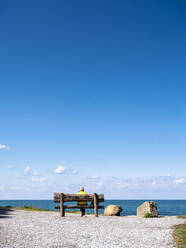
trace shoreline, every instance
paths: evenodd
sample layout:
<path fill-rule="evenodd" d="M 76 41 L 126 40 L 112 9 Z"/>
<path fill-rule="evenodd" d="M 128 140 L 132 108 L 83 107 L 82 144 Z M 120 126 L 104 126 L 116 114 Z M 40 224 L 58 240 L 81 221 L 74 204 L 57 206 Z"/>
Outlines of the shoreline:
<path fill-rule="evenodd" d="M 51 212 L 60 213 L 59 210 L 53 210 L 47 209 L 37 208 L 33 206 L 16 207 L 12 206 L 8 206 L 2 207 L 0 205 L 0 209 L 4 209 L 17 210 L 34 211 L 32 212 L 36 211 L 43 212 Z M 186 218 L 186 215 L 171 215 L 173 216 L 165 215 L 160 215 L 157 217 L 151 217 L 154 218 L 171 217 L 175 217 L 180 218 L 183 216 L 183 218 Z M 80 214 L 80 211 L 72 210 L 66 210 L 64 211 L 68 214 Z M 128 217 L 126 216 L 132 217 L 136 217 L 138 216 L 136 215 L 122 215 L 120 216 L 116 216 L 119 217 Z M 99 216 L 100 216 L 115 217 L 113 216 L 108 216 L 103 214 L 99 214 Z M 86 213 L 86 215 L 95 215 L 92 213 Z M 137 217 L 139 218 L 144 218 L 142 217 Z"/>
<path fill-rule="evenodd" d="M 162 216 L 174 216 L 184 214 L 186 214 L 185 208 L 186 200 L 175 200 L 171 201 L 167 200 L 161 200 L 156 202 L 158 209 L 159 215 Z M 53 200 L 4 200 L 0 200 L 0 206 L 4 206 L 8 205 L 15 206 L 23 207 L 25 205 L 30 206 L 34 206 L 37 208 L 48 209 L 54 211 L 54 207 L 55 205 Z M 118 200 L 120 201 L 112 200 L 104 200 L 106 201 L 102 204 L 106 207 L 109 205 L 120 205 L 123 209 L 121 215 L 136 215 L 137 209 L 143 202 L 144 204 L 144 200 Z M 94 213 L 91 209 L 86 212 L 90 213 Z M 99 214 L 103 214 L 103 210 L 99 210 Z M 80 209 L 75 209 L 78 210 Z"/>

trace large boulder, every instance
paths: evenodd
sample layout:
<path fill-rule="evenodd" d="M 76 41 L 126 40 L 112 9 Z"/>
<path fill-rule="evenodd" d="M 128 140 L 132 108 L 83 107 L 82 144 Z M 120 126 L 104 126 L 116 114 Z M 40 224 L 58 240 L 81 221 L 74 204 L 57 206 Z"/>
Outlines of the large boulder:
<path fill-rule="evenodd" d="M 151 201 L 147 201 L 145 202 L 137 208 L 137 216 L 140 217 L 145 217 L 143 216 L 147 213 L 149 213 L 153 216 L 151 217 L 158 217 L 158 214 L 156 202 Z"/>
<path fill-rule="evenodd" d="M 121 206 L 119 205 L 109 205 L 104 211 L 104 215 L 109 216 L 120 216 L 120 214 L 122 211 L 123 210 Z"/>

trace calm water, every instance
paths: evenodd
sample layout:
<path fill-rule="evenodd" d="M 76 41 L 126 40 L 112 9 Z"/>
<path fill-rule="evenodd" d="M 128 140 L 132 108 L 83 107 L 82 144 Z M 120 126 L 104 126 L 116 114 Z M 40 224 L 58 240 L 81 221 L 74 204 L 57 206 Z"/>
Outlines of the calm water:
<path fill-rule="evenodd" d="M 163 215 L 172 216 L 177 215 L 186 214 L 186 200 L 154 200 L 157 204 L 159 215 Z M 54 210 L 54 206 L 57 205 L 52 201 L 54 200 L 0 200 L 0 206 L 4 206 L 8 205 L 15 206 L 23 207 L 24 205 L 31 206 L 44 209 Z M 146 200 L 105 200 L 105 202 L 101 204 L 106 207 L 106 206 L 110 205 L 108 204 L 121 205 L 123 209 L 122 215 L 136 215 L 136 208 Z M 87 212 L 91 213 L 94 211 L 90 210 L 87 210 Z M 102 211 L 104 210 L 99 210 L 100 213 L 104 212 Z M 74 203 L 70 203 L 71 206 Z"/>

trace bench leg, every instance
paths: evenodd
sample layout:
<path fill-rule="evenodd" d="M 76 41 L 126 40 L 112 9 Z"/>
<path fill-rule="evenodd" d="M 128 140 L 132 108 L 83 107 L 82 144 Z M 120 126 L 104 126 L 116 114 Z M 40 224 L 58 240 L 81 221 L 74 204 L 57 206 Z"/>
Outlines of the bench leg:
<path fill-rule="evenodd" d="M 96 193 L 94 193 L 94 209 L 95 217 L 98 217 L 98 198 Z"/>

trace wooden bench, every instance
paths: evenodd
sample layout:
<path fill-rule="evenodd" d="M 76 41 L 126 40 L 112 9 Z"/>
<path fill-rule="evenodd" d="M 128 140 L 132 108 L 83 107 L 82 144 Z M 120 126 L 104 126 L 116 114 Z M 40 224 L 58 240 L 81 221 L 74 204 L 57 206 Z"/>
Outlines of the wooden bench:
<path fill-rule="evenodd" d="M 65 216 L 65 209 L 69 208 L 74 209 L 78 208 L 81 209 L 82 207 L 86 209 L 94 209 L 94 213 L 97 218 L 98 216 L 98 209 L 104 209 L 104 206 L 99 206 L 100 201 L 101 202 L 104 202 L 104 195 L 102 194 L 95 194 L 97 193 L 91 194 L 82 195 L 78 194 L 70 194 L 58 193 L 54 193 L 54 202 L 56 203 L 60 203 L 60 205 L 55 206 L 55 209 L 60 209 L 60 216 L 63 217 Z M 84 205 L 78 205 L 78 201 L 83 201 L 90 202 L 90 204 Z M 65 202 L 77 202 L 77 205 L 64 205 Z"/>

